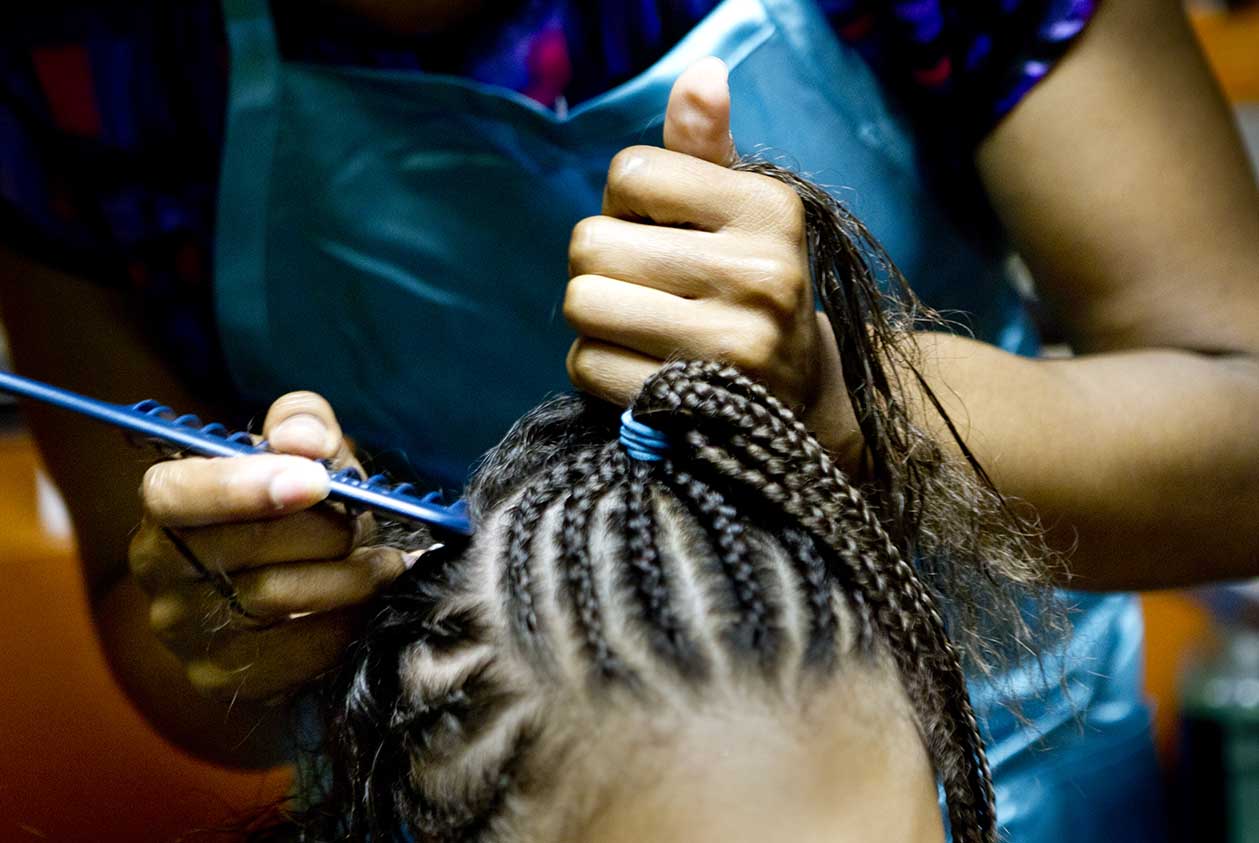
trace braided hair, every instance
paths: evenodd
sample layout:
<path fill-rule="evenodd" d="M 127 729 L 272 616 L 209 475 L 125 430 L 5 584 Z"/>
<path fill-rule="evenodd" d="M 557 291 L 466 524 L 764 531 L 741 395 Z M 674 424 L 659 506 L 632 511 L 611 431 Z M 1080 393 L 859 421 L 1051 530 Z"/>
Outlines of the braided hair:
<path fill-rule="evenodd" d="M 296 818 L 286 839 L 489 843 L 517 839 L 527 806 L 547 795 L 547 775 L 573 750 L 574 730 L 559 722 L 574 699 L 587 708 L 652 705 L 670 687 L 701 697 L 715 687 L 795 689 L 826 687 L 847 653 L 887 654 L 896 668 L 944 792 L 953 839 L 961 843 L 993 843 L 998 835 L 990 770 L 965 681 L 965 668 L 994 669 L 1008 640 L 1026 646 L 1027 599 L 1046 600 L 1048 575 L 1036 532 L 1009 509 L 958 437 L 964 464 L 956 465 L 914 421 L 907 402 L 912 394 L 944 413 L 915 367 L 911 330 L 928 316 L 866 230 L 823 190 L 770 164 L 746 161 L 738 166 L 787 181 L 803 198 L 817 293 L 834 331 L 865 450 L 855 474 L 843 469 L 787 406 L 735 368 L 713 361 L 672 361 L 648 379 L 631 407 L 632 415 L 669 435 L 670 451 L 657 463 L 631 459 L 617 440 L 617 412 L 586 396 L 554 397 L 524 416 L 482 463 L 466 491 L 477 534 L 470 543 L 429 551 L 380 598 L 372 619 L 327 687 L 330 781 L 326 798 Z"/>

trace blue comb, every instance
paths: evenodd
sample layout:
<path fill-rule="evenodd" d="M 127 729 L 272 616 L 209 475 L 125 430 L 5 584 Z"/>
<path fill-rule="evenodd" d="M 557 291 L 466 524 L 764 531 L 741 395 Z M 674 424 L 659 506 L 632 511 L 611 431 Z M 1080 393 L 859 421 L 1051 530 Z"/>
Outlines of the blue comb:
<path fill-rule="evenodd" d="M 27 398 L 72 411 L 195 454 L 216 457 L 231 457 L 269 452 L 266 441 L 255 443 L 246 431 L 231 432 L 220 423 L 203 424 L 195 415 L 178 413 L 156 401 L 146 400 L 133 405 L 115 404 L 101 401 L 8 372 L 0 371 L 0 391 Z M 331 489 L 329 497 L 353 508 L 370 510 L 396 520 L 428 526 L 467 537 L 472 533 L 465 500 L 449 505 L 442 505 L 440 492 L 419 495 L 410 483 L 392 484 L 386 476 L 380 474 L 365 478 L 354 468 L 329 471 Z"/>

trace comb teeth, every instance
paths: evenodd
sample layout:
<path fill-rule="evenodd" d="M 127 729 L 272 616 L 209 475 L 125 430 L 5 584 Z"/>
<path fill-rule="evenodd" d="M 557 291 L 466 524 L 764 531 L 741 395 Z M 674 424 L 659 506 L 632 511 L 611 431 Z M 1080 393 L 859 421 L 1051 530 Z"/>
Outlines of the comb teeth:
<path fill-rule="evenodd" d="M 165 419 L 174 414 L 173 410 L 169 407 L 161 404 L 155 400 L 151 399 L 147 399 L 132 406 L 133 410 L 144 415 L 151 417 Z"/>
<path fill-rule="evenodd" d="M 331 460 L 319 461 L 328 472 L 332 486 L 330 497 L 342 501 L 352 513 L 370 509 L 388 517 L 408 521 L 416 521 L 463 535 L 471 535 L 466 502 L 461 500 L 449 505 L 443 505 L 441 492 L 434 491 L 419 496 L 415 486 L 407 482 L 393 483 L 388 474 L 380 473 L 367 477 L 355 467 L 335 468 Z M 270 450 L 266 439 L 255 443 L 249 431 L 231 431 L 219 422 L 204 424 L 196 414 L 177 414 L 172 408 L 150 398 L 130 406 L 129 411 L 179 429 L 184 434 L 179 441 L 163 437 L 160 431 L 147 430 L 149 435 L 162 442 L 196 450 L 196 444 L 186 441 L 189 434 L 210 442 L 227 442 L 241 447 L 240 453 L 260 453 Z M 370 493 L 370 499 L 366 499 L 355 491 Z M 218 450 L 205 452 L 219 456 Z"/>
<path fill-rule="evenodd" d="M 256 442 L 248 431 L 232 431 L 218 422 L 203 423 L 195 414 L 178 414 L 170 407 L 150 398 L 128 406 L 105 402 L 0 369 L 0 391 L 42 402 L 108 424 L 172 450 L 214 457 L 229 457 L 266 452 L 270 448 L 265 440 Z M 444 505 L 438 491 L 418 497 L 415 487 L 408 483 L 392 484 L 388 475 L 378 474 L 366 479 L 354 468 L 336 469 L 330 461 L 320 461 L 330 476 L 331 486 L 329 497 L 353 508 L 372 510 L 394 520 L 426 525 L 448 534 L 470 537 L 472 530 L 465 501 Z"/>
<path fill-rule="evenodd" d="M 365 478 L 359 469 L 347 466 L 334 471 L 330 460 L 325 460 L 321 463 L 330 471 L 330 478 L 333 482 L 353 489 L 360 489 L 412 506 L 416 505 L 441 516 L 433 519 L 422 519 L 392 510 L 386 510 L 387 514 L 397 517 L 401 515 L 404 520 L 421 520 L 425 523 L 468 536 L 471 531 L 466 515 L 467 509 L 465 501 L 461 500 L 449 505 L 443 504 L 441 491 L 432 491 L 420 496 L 414 485 L 408 482 L 392 483 L 388 473 L 379 473 Z M 365 508 L 380 511 L 380 507 L 346 500 L 347 507 L 352 511 L 359 511 Z"/>
<path fill-rule="evenodd" d="M 265 440 L 255 444 L 252 435 L 246 431 L 229 432 L 226 426 L 217 422 L 204 423 L 196 414 L 177 414 L 172 408 L 152 399 L 147 399 L 130 406 L 132 411 L 150 418 L 167 422 L 175 426 L 236 444 L 241 444 L 256 448 L 261 451 L 266 450 Z"/>
<path fill-rule="evenodd" d="M 329 474 L 332 480 L 349 484 L 353 484 L 362 483 L 364 479 L 362 472 L 358 469 L 354 467 L 345 467 Z"/>

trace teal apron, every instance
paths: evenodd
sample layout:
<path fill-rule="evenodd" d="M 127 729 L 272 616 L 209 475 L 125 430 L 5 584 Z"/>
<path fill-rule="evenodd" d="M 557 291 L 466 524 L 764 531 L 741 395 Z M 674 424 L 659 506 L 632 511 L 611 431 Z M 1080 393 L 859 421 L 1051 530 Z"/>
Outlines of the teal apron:
<path fill-rule="evenodd" d="M 975 334 L 1021 354 L 1035 352 L 1037 339 L 1002 270 L 1003 249 L 969 239 L 930 193 L 918 169 L 916 142 L 859 56 L 838 42 L 811 0 L 726 0 L 648 71 L 560 116 L 516 92 L 448 76 L 291 63 L 279 58 L 266 0 L 225 0 L 232 54 L 231 99 L 219 209 L 216 284 L 217 315 L 232 376 L 245 396 L 264 403 L 287 390 L 309 387 L 325 395 L 358 443 L 431 479 L 458 486 L 477 457 L 546 394 L 567 389 L 563 359 L 573 336 L 561 318 L 570 231 L 578 219 L 599 213 L 606 168 L 615 151 L 636 143 L 659 144 L 668 89 L 682 70 L 700 56 L 717 55 L 730 65 L 733 133 L 743 152 L 756 151 L 830 186 L 876 233 L 926 302 L 971 314 Z M 1045 688 L 1034 671 L 972 689 L 985 720 L 997 787 L 999 818 L 1012 842 L 1158 840 L 1159 832 L 1142 826 L 1152 818 L 1156 784 L 1147 710 L 1141 699 L 1140 611 L 1130 597 L 1080 597 L 1079 631 L 1062 654 L 1066 683 Z M 1017 699 L 1028 724 L 1021 724 L 999 703 L 1003 696 Z"/>

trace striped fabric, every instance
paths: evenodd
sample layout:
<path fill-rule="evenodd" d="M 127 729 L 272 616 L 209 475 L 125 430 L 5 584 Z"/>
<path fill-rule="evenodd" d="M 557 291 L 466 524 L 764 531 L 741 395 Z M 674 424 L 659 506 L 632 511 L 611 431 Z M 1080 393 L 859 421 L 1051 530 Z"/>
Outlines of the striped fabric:
<path fill-rule="evenodd" d="M 226 99 L 227 49 L 218 0 L 139 0 L 126 4 L 61 3 L 10 13 L 0 34 L 0 234 L 8 244 L 62 267 L 136 291 L 166 351 L 196 387 L 226 390 L 212 313 L 210 280 L 215 202 Z M 288 58 L 319 63 L 450 73 L 514 89 L 553 109 L 568 108 L 631 78 L 660 57 L 715 6 L 719 0 L 505 0 L 490 22 L 482 20 L 477 31 L 404 38 L 382 33 L 318 4 L 273 0 L 281 51 Z M 1095 0 L 819 0 L 838 37 L 857 48 L 940 151 L 943 164 L 964 167 L 968 150 L 1040 80 L 1092 16 Z"/>

